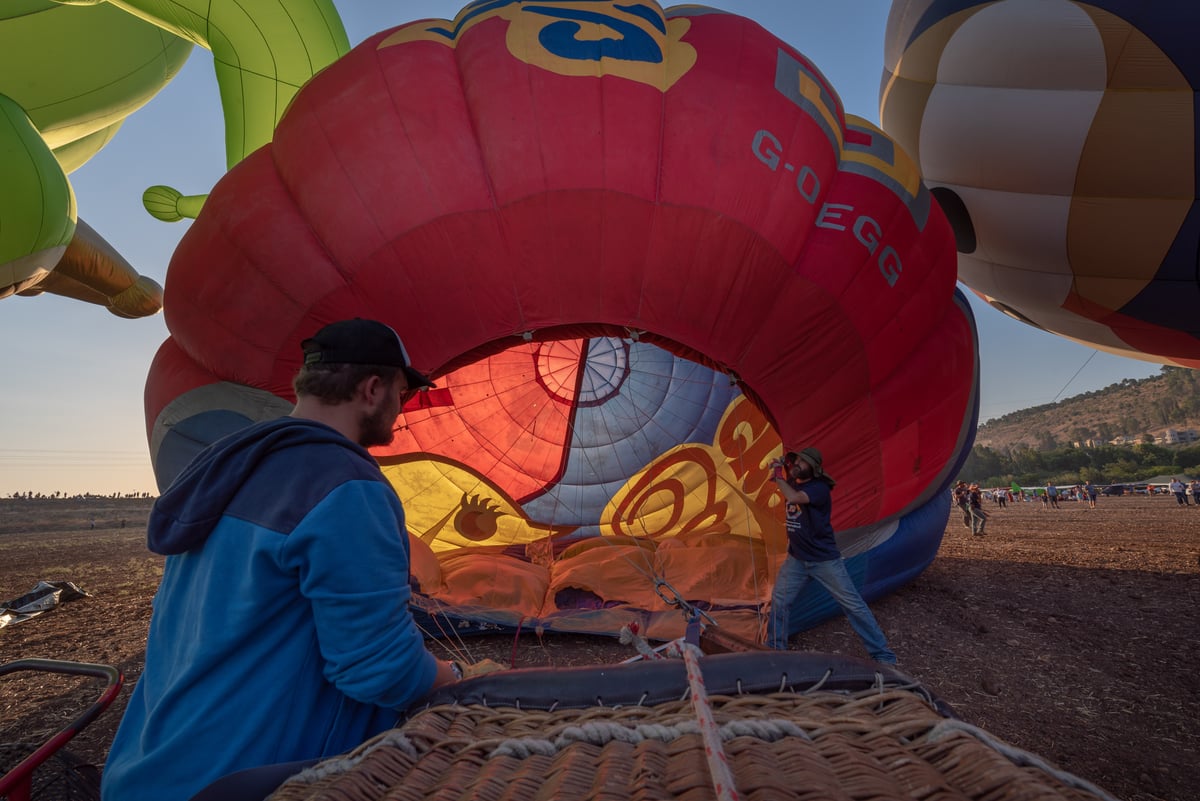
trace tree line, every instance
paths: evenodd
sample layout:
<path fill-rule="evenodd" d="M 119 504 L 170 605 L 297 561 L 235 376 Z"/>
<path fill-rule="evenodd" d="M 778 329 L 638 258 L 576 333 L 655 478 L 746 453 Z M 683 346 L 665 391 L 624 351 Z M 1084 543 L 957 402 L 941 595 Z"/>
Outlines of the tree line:
<path fill-rule="evenodd" d="M 1020 445 L 1005 453 L 976 444 L 960 472 L 959 478 L 978 483 L 982 486 L 1010 486 L 1014 481 L 1021 486 L 1039 486 L 1049 483 L 1060 485 L 1081 484 L 1089 480 L 1098 485 L 1132 483 L 1163 475 L 1200 475 L 1200 445 L 1169 447 L 1147 443 L 1130 446 L 1103 445 L 1090 448 L 1063 447 L 1050 450 L 1041 450 Z"/>

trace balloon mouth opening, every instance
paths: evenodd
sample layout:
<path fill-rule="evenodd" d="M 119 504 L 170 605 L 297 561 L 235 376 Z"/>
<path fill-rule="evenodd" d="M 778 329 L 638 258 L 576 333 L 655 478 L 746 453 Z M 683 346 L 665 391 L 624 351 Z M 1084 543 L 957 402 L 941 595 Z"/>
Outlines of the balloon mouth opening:
<path fill-rule="evenodd" d="M 477 539 L 499 545 L 490 526 L 475 525 L 486 517 L 513 537 L 518 529 L 585 536 L 601 533 L 648 535 L 654 532 L 725 530 L 728 510 L 759 502 L 756 491 L 740 489 L 750 462 L 757 464 L 779 438 L 733 375 L 711 368 L 712 360 L 663 336 L 610 325 L 571 325 L 500 338 L 466 353 L 454 369 L 437 369 L 438 387 L 407 403 L 395 422 L 392 442 L 371 450 L 402 496 L 421 496 L 410 509 L 414 527 L 447 532 L 442 544 Z M 747 520 L 758 520 L 764 513 L 746 507 Z"/>

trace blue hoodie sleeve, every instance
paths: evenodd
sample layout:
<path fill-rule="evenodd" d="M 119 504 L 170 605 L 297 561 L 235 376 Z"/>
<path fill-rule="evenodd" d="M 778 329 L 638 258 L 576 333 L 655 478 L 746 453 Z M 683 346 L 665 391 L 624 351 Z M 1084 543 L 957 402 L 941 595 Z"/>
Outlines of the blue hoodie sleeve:
<path fill-rule="evenodd" d="M 380 481 L 354 479 L 334 489 L 312 509 L 286 539 L 282 550 L 283 564 L 297 571 L 301 592 L 311 602 L 326 678 L 345 694 L 361 702 L 400 709 L 430 690 L 438 667 L 410 613 L 409 556 L 401 505 L 390 486 Z"/>

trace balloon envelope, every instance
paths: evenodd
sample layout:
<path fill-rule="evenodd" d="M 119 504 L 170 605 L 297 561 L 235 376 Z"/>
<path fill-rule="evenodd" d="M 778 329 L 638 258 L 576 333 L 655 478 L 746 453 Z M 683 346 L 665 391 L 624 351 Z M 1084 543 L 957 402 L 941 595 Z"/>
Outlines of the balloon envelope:
<path fill-rule="evenodd" d="M 1200 278 L 1197 267 L 1200 239 L 1200 207 L 1197 203 L 1197 88 L 1200 84 L 1200 5 L 1128 0 L 1003 0 L 999 2 L 896 0 L 889 17 L 881 105 L 882 125 L 915 159 L 957 229 L 960 279 L 994 306 L 1024 322 L 1110 352 L 1165 364 L 1200 367 Z"/>
<path fill-rule="evenodd" d="M 833 520 L 847 556 L 867 555 L 899 537 L 905 558 L 875 561 L 874 596 L 908 580 L 932 559 L 944 527 L 943 490 L 973 441 L 978 376 L 973 321 L 955 286 L 953 233 L 904 153 L 871 123 L 845 115 L 835 91 L 808 60 L 750 20 L 693 5 L 663 11 L 652 3 L 508 3 L 468 5 L 455 21 L 422 21 L 373 35 L 298 93 L 271 142 L 223 178 L 174 256 L 167 279 L 168 340 L 155 360 L 147 386 L 147 422 L 160 483 L 167 483 L 197 448 L 230 429 L 286 411 L 302 340 L 323 324 L 354 315 L 384 320 L 400 333 L 418 368 L 436 375 L 438 386 L 412 400 L 397 420 L 395 441 L 375 452 L 405 504 L 416 578 L 432 610 L 497 624 L 615 632 L 623 620 L 639 619 L 652 634 L 676 630 L 683 620 L 663 597 L 703 604 L 753 636 L 784 546 L 782 512 L 765 466 L 785 448 L 818 445 L 838 482 Z M 918 537 L 902 523 L 922 511 Z"/>

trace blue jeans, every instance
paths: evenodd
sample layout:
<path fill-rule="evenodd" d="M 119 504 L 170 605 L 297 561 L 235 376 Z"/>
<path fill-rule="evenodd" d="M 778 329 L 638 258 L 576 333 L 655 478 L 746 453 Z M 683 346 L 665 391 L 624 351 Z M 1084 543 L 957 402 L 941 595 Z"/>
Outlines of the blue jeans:
<path fill-rule="evenodd" d="M 888 647 L 886 638 L 869 608 L 852 581 L 842 559 L 814 562 L 798 560 L 789 555 L 780 568 L 773 591 L 771 611 L 768 623 L 767 646 L 776 650 L 787 650 L 789 607 L 809 582 L 814 579 L 824 586 L 846 615 L 853 629 L 862 641 L 872 659 L 881 662 L 896 663 L 896 656 Z"/>
<path fill-rule="evenodd" d="M 980 535 L 985 534 L 985 528 L 988 517 L 988 515 L 980 509 L 973 506 L 969 510 L 970 514 L 972 533 Z"/>

